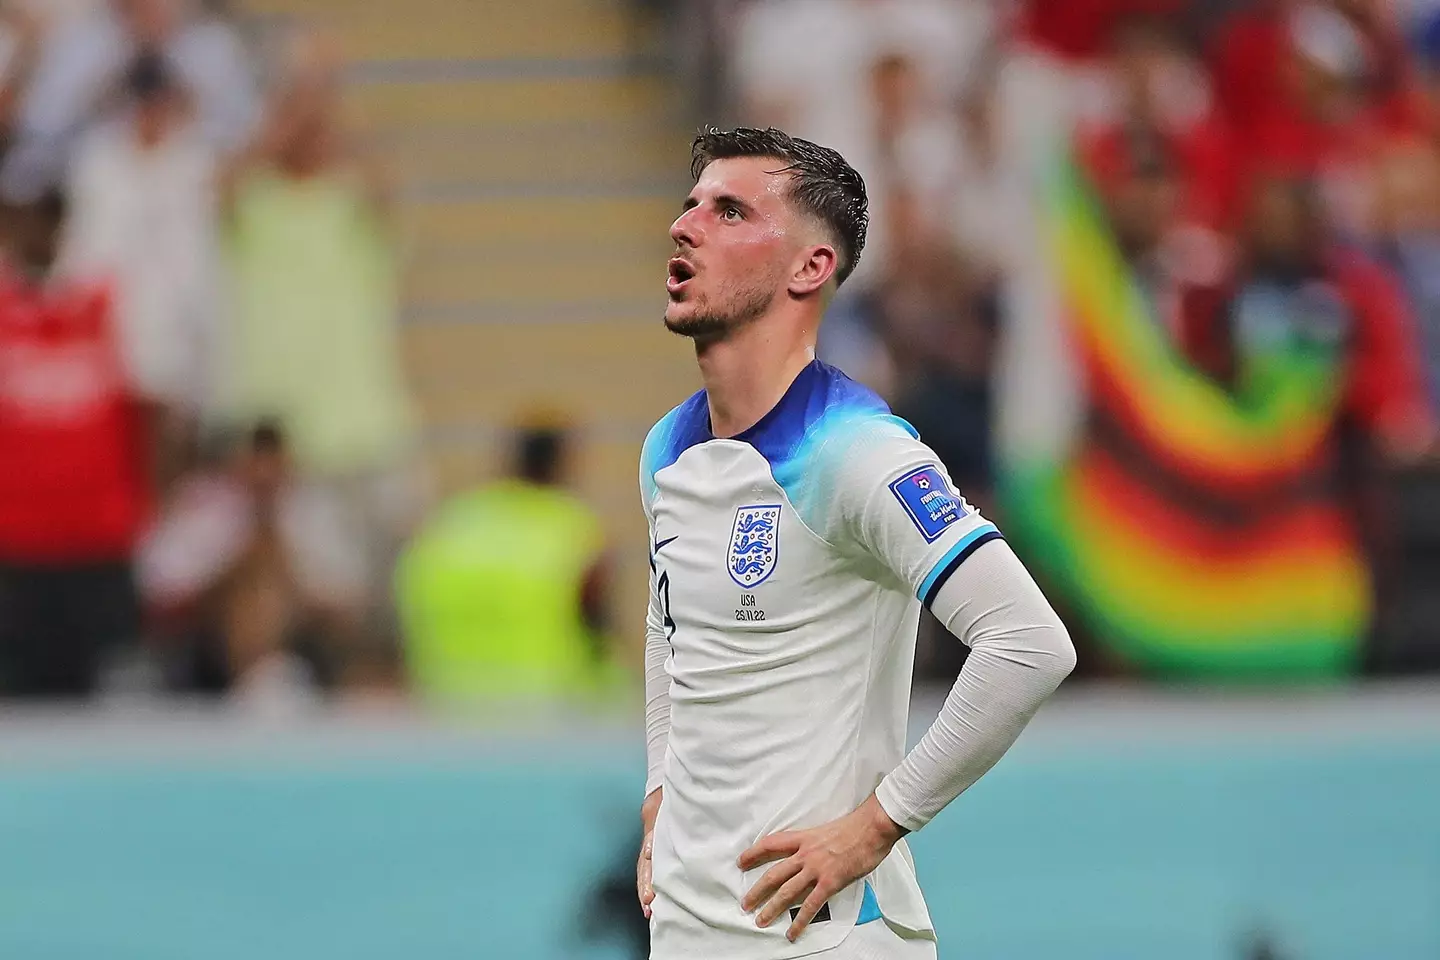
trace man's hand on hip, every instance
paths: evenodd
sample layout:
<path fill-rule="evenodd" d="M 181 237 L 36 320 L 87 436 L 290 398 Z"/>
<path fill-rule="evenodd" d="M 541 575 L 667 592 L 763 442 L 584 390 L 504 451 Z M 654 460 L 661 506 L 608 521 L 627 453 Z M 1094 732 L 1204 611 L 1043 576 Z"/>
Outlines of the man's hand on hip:
<path fill-rule="evenodd" d="M 641 848 L 637 864 L 637 895 L 644 914 L 647 919 L 651 917 L 651 905 L 655 896 L 652 880 L 653 833 L 663 794 L 663 788 L 658 788 L 647 796 L 642 806 L 641 814 L 643 831 Z"/>
<path fill-rule="evenodd" d="M 812 829 L 781 832 L 764 837 L 739 857 L 738 866 L 745 871 L 779 859 L 746 894 L 740 906 L 748 912 L 759 909 L 756 926 L 767 927 L 792 906 L 802 905 L 786 934 L 793 943 L 829 898 L 847 886 L 872 873 L 906 831 L 892 821 L 873 794 L 849 815 Z"/>

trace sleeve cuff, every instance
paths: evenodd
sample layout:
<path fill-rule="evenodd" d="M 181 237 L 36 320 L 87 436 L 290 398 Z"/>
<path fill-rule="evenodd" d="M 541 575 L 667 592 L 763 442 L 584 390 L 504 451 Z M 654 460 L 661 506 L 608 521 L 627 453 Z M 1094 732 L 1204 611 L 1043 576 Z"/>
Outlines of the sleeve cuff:
<path fill-rule="evenodd" d="M 928 821 L 918 817 L 901 801 L 892 782 L 891 776 L 887 775 L 876 789 L 876 798 L 885 813 L 899 826 L 912 833 L 924 827 Z"/>

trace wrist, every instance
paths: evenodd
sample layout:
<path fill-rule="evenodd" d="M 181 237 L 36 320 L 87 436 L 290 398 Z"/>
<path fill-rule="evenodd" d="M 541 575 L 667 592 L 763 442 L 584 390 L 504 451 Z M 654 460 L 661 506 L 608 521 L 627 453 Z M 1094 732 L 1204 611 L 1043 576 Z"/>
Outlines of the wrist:
<path fill-rule="evenodd" d="M 862 808 L 866 813 L 867 819 L 873 832 L 887 847 L 892 846 L 906 835 L 909 831 L 894 821 L 886 811 L 879 801 L 876 795 L 872 793 Z"/>
<path fill-rule="evenodd" d="M 647 835 L 653 832 L 655 824 L 663 797 L 663 789 L 658 787 L 646 796 L 641 808 L 642 830 Z"/>

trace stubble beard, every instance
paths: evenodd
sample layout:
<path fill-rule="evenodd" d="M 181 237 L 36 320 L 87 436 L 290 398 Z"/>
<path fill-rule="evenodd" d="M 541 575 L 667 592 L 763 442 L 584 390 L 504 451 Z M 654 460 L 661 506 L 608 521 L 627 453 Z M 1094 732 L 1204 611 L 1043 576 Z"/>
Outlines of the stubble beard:
<path fill-rule="evenodd" d="M 721 342 L 760 318 L 770 309 L 776 295 L 773 289 L 767 286 L 756 286 L 749 289 L 736 291 L 726 298 L 724 307 L 694 314 L 679 320 L 672 321 L 667 315 L 664 320 L 665 326 L 673 333 L 703 343 Z"/>

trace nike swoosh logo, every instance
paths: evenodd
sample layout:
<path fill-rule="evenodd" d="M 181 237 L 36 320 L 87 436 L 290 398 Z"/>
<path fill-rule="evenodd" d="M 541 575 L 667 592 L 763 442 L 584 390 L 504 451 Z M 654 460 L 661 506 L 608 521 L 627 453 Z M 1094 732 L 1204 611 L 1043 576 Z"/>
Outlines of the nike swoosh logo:
<path fill-rule="evenodd" d="M 658 554 L 659 551 L 672 542 L 678 539 L 678 535 L 654 543 L 654 553 Z"/>

